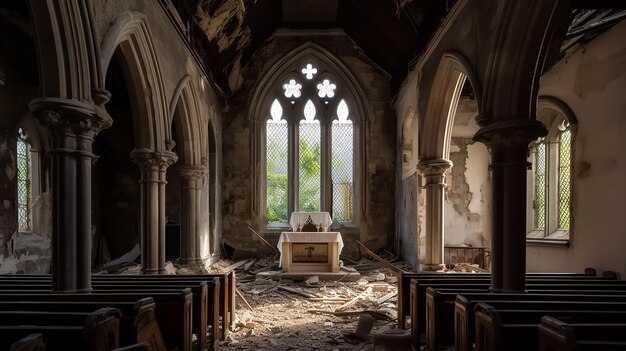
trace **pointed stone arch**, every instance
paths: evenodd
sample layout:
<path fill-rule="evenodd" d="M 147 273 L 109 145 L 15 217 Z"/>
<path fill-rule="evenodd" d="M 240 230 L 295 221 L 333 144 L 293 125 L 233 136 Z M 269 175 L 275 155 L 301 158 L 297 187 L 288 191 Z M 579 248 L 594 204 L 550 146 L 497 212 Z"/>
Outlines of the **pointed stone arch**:
<path fill-rule="evenodd" d="M 250 120 L 254 121 L 255 126 L 253 140 L 255 151 L 252 159 L 254 172 L 253 181 L 255 189 L 253 197 L 253 212 L 258 216 L 254 219 L 261 226 L 265 226 L 265 146 L 263 142 L 265 138 L 265 123 L 269 115 L 276 91 L 276 82 L 283 78 L 299 64 L 307 61 L 321 63 L 343 84 L 341 93 L 351 112 L 349 117 L 353 124 L 353 153 L 354 201 L 352 208 L 352 222 L 358 225 L 366 210 L 365 196 L 366 192 L 366 186 L 362 170 L 365 164 L 365 149 L 364 144 L 370 112 L 366 96 L 358 81 L 347 65 L 331 52 L 321 46 L 311 42 L 307 42 L 287 53 L 267 69 L 254 89 L 248 112 Z M 329 195 L 332 184 L 328 181 L 324 182 L 330 173 L 330 167 L 322 167 L 322 182 L 321 203 L 328 207 L 332 199 Z M 289 208 L 295 208 L 295 200 L 298 196 L 289 196 Z M 296 103 L 294 108 L 303 108 L 306 101 Z M 293 191 L 295 178 L 290 180 L 290 187 Z M 292 118 L 288 111 L 284 111 L 287 117 Z M 329 104 L 329 109 L 337 106 Z M 321 162 L 324 163 L 324 155 Z M 317 104 L 316 109 L 321 107 Z"/>
<path fill-rule="evenodd" d="M 208 170 L 207 188 L 208 190 L 208 211 L 209 217 L 208 229 L 209 235 L 204 239 L 209 241 L 200 247 L 208 248 L 208 251 L 202 251 L 201 254 L 205 257 L 210 256 L 212 260 L 219 258 L 219 249 L 221 240 L 222 224 L 222 204 L 221 173 L 222 161 L 220 125 L 214 106 L 211 106 L 208 117 L 207 129 L 206 145 L 204 148 L 207 153 L 206 161 Z"/>
<path fill-rule="evenodd" d="M 135 148 L 131 153 L 131 157 L 141 170 L 140 191 L 141 203 L 139 227 L 141 238 L 141 254 L 142 268 L 145 273 L 161 273 L 165 271 L 165 233 L 166 211 L 165 198 L 166 172 L 168 167 L 177 161 L 177 156 L 171 151 L 174 146 L 171 136 L 169 109 L 162 76 L 150 30 L 144 14 L 136 11 L 128 11 L 119 15 L 114 21 L 105 35 L 101 45 L 101 55 L 102 71 L 106 72 L 113 55 L 121 55 L 121 60 L 130 97 L 135 136 Z"/>
<path fill-rule="evenodd" d="M 136 145 L 137 149 L 167 150 L 167 143 L 171 139 L 170 130 L 166 122 L 169 121 L 167 100 L 164 94 L 163 82 L 155 48 L 152 41 L 152 36 L 144 14 L 134 11 L 128 11 L 119 15 L 114 21 L 104 37 L 101 47 L 101 57 L 102 70 L 105 75 L 112 57 L 117 50 L 123 56 L 128 76 L 128 82 L 135 119 Z"/>
<path fill-rule="evenodd" d="M 472 66 L 461 54 L 454 52 L 446 52 L 442 57 L 434 78 L 426 109 L 420 141 L 420 159 L 426 160 L 433 159 L 448 159 L 450 150 L 450 139 L 456 110 L 464 83 L 468 78 L 476 97 L 479 113 L 481 109 L 480 103 L 482 93 L 481 88 L 474 76 Z"/>
<path fill-rule="evenodd" d="M 206 218 L 203 214 L 203 197 L 206 193 L 206 184 L 207 168 L 205 162 L 205 151 L 201 149 L 202 141 L 202 130 L 200 126 L 201 117 L 199 112 L 198 99 L 191 81 L 191 75 L 185 75 L 179 82 L 175 90 L 170 103 L 168 123 L 171 127 L 170 134 L 176 141 L 176 149 L 179 159 L 179 163 L 175 168 L 175 173 L 172 177 L 180 177 L 180 225 L 181 247 L 180 255 L 181 261 L 190 264 L 201 264 L 203 256 L 202 251 L 207 224 Z M 176 135 L 171 131 L 176 130 Z"/>
<path fill-rule="evenodd" d="M 465 81 L 469 79 L 478 98 L 481 94 L 480 88 L 470 71 L 473 72 L 469 63 L 461 54 L 454 52 L 446 52 L 442 56 L 433 81 L 431 90 L 428 100 L 423 125 L 420 131 L 420 159 L 418 167 L 422 172 L 426 191 L 425 244 L 425 253 L 421 258 L 420 270 L 438 270 L 444 267 L 444 203 L 445 175 L 453 165 L 449 158 L 452 132 L 456 111 Z"/>
<path fill-rule="evenodd" d="M 169 105 L 168 124 L 170 127 L 168 134 L 172 136 L 171 126 L 176 125 L 178 143 L 177 147 L 179 160 L 179 164 L 186 165 L 202 166 L 201 159 L 206 156 L 202 147 L 203 143 L 201 132 L 200 114 L 199 110 L 197 94 L 193 88 L 190 75 L 185 75 L 180 81 L 175 90 Z"/>

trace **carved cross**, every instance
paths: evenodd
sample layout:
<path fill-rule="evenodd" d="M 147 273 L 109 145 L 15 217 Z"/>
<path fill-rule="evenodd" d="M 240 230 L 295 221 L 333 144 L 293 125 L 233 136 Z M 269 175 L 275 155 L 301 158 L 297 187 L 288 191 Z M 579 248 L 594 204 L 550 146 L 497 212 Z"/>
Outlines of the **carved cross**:
<path fill-rule="evenodd" d="M 314 75 L 318 72 L 317 68 L 314 68 L 309 62 L 306 67 L 302 69 L 302 73 L 306 75 L 305 76 L 308 80 L 312 79 Z"/>

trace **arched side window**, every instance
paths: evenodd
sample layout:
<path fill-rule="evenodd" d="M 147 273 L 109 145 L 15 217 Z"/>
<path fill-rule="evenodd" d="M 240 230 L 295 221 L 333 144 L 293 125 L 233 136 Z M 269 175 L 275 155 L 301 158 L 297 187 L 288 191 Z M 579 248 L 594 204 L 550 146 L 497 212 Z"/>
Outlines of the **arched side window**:
<path fill-rule="evenodd" d="M 572 207 L 572 185 L 571 178 L 573 161 L 573 141 L 575 118 L 567 106 L 558 100 L 551 98 L 545 98 L 539 100 L 537 118 L 542 121 L 548 130 L 548 135 L 531 143 L 529 161 L 532 165 L 532 170 L 529 174 L 528 183 L 528 232 L 527 239 L 562 242 L 569 242 L 572 225 L 571 219 Z"/>
<path fill-rule="evenodd" d="M 26 135 L 23 129 L 19 127 L 16 146 L 17 166 L 17 200 L 18 222 L 18 228 L 20 232 L 31 231 L 31 200 L 32 196 L 31 192 L 32 166 L 30 154 L 30 146 L 27 140 Z"/>
<path fill-rule="evenodd" d="M 262 144 L 261 163 L 265 168 L 263 184 L 265 221 L 269 226 L 279 226 L 287 223 L 292 211 L 329 211 L 334 222 L 349 223 L 354 221 L 355 167 L 355 122 L 358 109 L 354 107 L 354 100 L 352 92 L 330 65 L 310 54 L 295 61 L 273 81 L 269 96 L 265 96 L 263 124 L 264 135 L 260 139 Z"/>

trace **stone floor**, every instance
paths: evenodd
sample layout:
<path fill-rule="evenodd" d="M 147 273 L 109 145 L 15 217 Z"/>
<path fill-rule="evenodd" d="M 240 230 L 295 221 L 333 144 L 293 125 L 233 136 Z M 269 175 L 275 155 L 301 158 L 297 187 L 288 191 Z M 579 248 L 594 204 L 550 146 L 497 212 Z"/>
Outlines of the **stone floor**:
<path fill-rule="evenodd" d="M 237 270 L 238 288 L 245 300 L 238 296 L 236 326 L 227 339 L 221 342 L 220 349 L 227 350 L 374 350 L 370 336 L 359 338 L 356 334 L 360 313 L 366 313 L 376 317 L 371 333 L 378 333 L 397 327 L 396 316 L 397 293 L 396 278 L 389 270 L 369 261 L 362 262 L 352 267 L 343 267 L 347 271 L 354 271 L 358 269 L 362 276 L 360 280 L 351 282 L 337 281 L 318 281 L 316 276 L 311 277 L 306 281 L 282 278 L 278 275 L 268 279 L 267 273 L 262 279 L 250 273 L 260 269 L 265 265 L 275 270 L 277 263 L 270 258 L 264 258 L 252 265 L 241 265 Z M 213 269 L 220 269 L 220 264 L 216 264 Z M 233 263 L 225 261 L 222 266 Z"/>

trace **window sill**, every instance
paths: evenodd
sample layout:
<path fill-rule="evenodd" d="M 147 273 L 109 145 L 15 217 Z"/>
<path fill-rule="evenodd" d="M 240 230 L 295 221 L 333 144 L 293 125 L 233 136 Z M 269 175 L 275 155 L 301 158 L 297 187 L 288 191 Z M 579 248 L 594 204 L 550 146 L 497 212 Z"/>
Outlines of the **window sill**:
<path fill-rule="evenodd" d="M 527 244 L 529 244 L 539 246 L 544 246 L 542 245 L 551 246 L 561 246 L 570 247 L 570 241 L 565 239 L 530 239 L 530 238 L 526 240 Z"/>
<path fill-rule="evenodd" d="M 265 230 L 271 232 L 277 232 L 290 231 L 292 230 L 291 226 L 287 223 L 279 223 L 273 222 L 275 223 L 267 223 L 265 226 Z"/>

